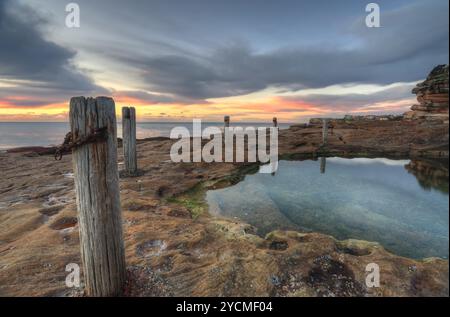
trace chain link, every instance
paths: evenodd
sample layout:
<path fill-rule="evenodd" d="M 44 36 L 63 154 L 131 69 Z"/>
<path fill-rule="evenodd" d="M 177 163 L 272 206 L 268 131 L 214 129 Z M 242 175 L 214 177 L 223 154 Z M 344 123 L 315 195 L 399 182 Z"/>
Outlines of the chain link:
<path fill-rule="evenodd" d="M 59 146 L 55 152 L 55 160 L 61 160 L 64 154 L 83 145 L 93 143 L 106 141 L 107 137 L 107 127 L 102 127 L 104 128 L 99 128 L 94 130 L 92 134 L 82 137 L 75 139 L 74 140 L 72 132 L 68 132 L 65 137 L 63 143 Z"/>

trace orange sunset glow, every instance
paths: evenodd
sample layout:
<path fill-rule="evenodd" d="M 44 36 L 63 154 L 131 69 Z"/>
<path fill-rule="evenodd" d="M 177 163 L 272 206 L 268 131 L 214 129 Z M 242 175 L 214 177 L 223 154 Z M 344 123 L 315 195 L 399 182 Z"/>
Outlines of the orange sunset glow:
<path fill-rule="evenodd" d="M 406 111 L 414 102 L 413 98 L 396 101 L 379 102 L 355 108 L 350 111 L 346 110 L 337 111 L 331 106 L 319 106 L 299 100 L 291 100 L 277 96 L 264 99 L 258 98 L 251 100 L 247 98 L 242 101 L 225 99 L 221 102 L 220 98 L 206 103 L 194 104 L 185 104 L 178 103 L 169 104 L 151 103 L 124 95 L 114 96 L 116 107 L 116 113 L 120 116 L 121 108 L 125 106 L 136 106 L 138 121 L 189 121 L 193 118 L 201 118 L 206 121 L 217 122 L 222 120 L 225 115 L 232 115 L 234 121 L 245 121 L 249 122 L 270 121 L 274 115 L 282 122 L 304 121 L 311 117 L 333 114 L 337 116 L 349 113 L 376 113 L 389 112 L 400 113 Z M 0 102 L 0 121 L 6 122 L 10 121 L 23 122 L 33 121 L 50 122 L 64 122 L 68 120 L 68 101 L 40 106 L 20 106 L 20 100 L 26 100 L 26 98 L 17 96 L 8 100 L 14 99 L 16 103 L 6 102 Z"/>

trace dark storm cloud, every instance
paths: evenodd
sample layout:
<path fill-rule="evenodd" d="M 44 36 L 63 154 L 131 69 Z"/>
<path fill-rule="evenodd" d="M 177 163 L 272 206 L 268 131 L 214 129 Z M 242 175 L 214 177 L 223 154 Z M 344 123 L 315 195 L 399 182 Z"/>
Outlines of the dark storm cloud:
<path fill-rule="evenodd" d="M 250 79 L 247 72 L 250 65 L 239 65 L 240 60 L 244 57 L 244 48 L 238 47 L 234 47 L 218 52 L 218 55 L 214 55 L 206 59 L 197 60 L 185 56 L 169 55 L 139 59 L 127 59 L 127 63 L 141 69 L 141 77 L 148 86 L 149 90 L 161 91 L 192 100 L 228 96 L 239 95 L 264 88 L 264 79 L 258 78 L 257 69 L 254 71 L 255 78 Z"/>
<path fill-rule="evenodd" d="M 364 16 L 353 21 L 348 21 L 348 31 L 342 30 L 342 36 L 353 38 L 345 45 L 336 45 L 332 40 L 316 45 L 274 49 L 266 52 L 260 52 L 252 49 L 251 43 L 240 41 L 218 47 L 202 57 L 196 56 L 167 54 L 154 56 L 127 57 L 121 60 L 140 69 L 142 79 L 149 89 L 194 99 L 200 99 L 230 96 L 249 93 L 273 86 L 287 87 L 292 90 L 304 88 L 317 88 L 335 84 L 360 83 L 387 84 L 400 81 L 407 82 L 422 79 L 436 64 L 448 62 L 448 1 L 422 1 L 395 9 L 382 11 L 382 27 L 378 29 L 365 27 Z"/>
<path fill-rule="evenodd" d="M 46 101 L 46 95 L 63 96 L 94 92 L 129 96 L 153 103 L 197 103 L 209 98 L 233 96 L 254 92 L 270 87 L 278 87 L 280 91 L 293 91 L 305 88 L 320 88 L 337 84 L 359 83 L 384 84 L 421 80 L 437 64 L 448 63 L 448 0 L 418 0 L 376 1 L 381 7 L 381 28 L 368 28 L 364 25 L 366 0 L 338 1 L 317 0 L 313 1 L 289 0 L 274 1 L 240 0 L 216 1 L 198 0 L 180 1 L 168 0 L 160 1 L 78 0 L 81 10 L 81 28 L 75 32 L 64 28 L 64 5 L 58 0 L 27 0 L 35 8 L 45 7 L 56 15 L 56 20 L 43 21 L 37 14 L 10 1 L 0 0 L 0 77 L 32 81 L 25 86 L 28 94 Z M 87 62 L 98 61 L 100 70 L 107 74 L 102 78 L 113 78 L 116 84 L 135 91 L 105 91 L 94 85 L 91 79 L 74 66 L 75 47 Z M 377 100 L 384 96 L 348 95 L 348 102 L 369 102 L 366 98 Z M 46 39 L 40 27 L 53 22 L 53 43 Z M 320 97 L 327 102 L 334 103 L 328 96 L 314 96 L 316 102 Z M 5 94 L 6 88 L 0 88 L 0 99 Z M 22 92 L 8 88 L 9 93 Z M 65 43 L 70 49 L 56 43 Z"/>
<path fill-rule="evenodd" d="M 39 16 L 30 8 L 9 0 L 0 0 L 0 78 L 4 80 L 21 80 L 20 87 L 29 92 L 37 89 L 42 94 L 63 95 L 67 93 L 104 92 L 105 90 L 93 84 L 92 80 L 73 65 L 72 60 L 75 56 L 75 52 L 45 39 L 41 27 L 46 25 L 46 20 Z M 1 89 L 5 93 L 23 93 L 20 88 L 12 89 Z"/>

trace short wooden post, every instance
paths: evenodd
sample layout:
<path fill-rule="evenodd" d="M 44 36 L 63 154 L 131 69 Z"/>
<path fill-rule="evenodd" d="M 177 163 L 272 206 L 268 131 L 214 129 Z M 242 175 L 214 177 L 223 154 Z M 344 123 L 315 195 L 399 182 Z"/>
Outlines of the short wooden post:
<path fill-rule="evenodd" d="M 230 126 L 230 116 L 224 116 L 224 127 L 227 128 Z"/>
<path fill-rule="evenodd" d="M 275 117 L 273 117 L 273 127 L 278 127 L 278 125 L 277 118 Z"/>
<path fill-rule="evenodd" d="M 322 133 L 322 145 L 326 145 L 327 144 L 328 136 L 328 119 L 323 119 L 322 122 L 323 122 Z"/>
<path fill-rule="evenodd" d="M 125 164 L 125 168 L 129 175 L 134 175 L 137 171 L 137 165 L 136 142 L 136 113 L 134 107 L 122 107 L 122 120 L 123 142 L 123 151 Z"/>
<path fill-rule="evenodd" d="M 92 134 L 96 129 L 105 128 L 106 139 L 85 144 L 73 149 L 73 165 L 75 180 L 80 238 L 81 257 L 83 265 L 86 292 L 88 296 L 113 296 L 120 295 L 124 285 L 126 273 L 122 227 L 119 181 L 117 165 L 117 139 L 115 105 L 113 99 L 105 97 L 89 98 L 75 97 L 70 100 L 70 121 L 71 131 L 74 139 L 83 139 Z"/>

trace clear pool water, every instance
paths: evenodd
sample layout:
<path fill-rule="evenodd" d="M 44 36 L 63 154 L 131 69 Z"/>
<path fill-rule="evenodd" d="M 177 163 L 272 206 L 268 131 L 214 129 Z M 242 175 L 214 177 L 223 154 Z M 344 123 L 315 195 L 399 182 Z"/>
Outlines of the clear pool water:
<path fill-rule="evenodd" d="M 277 229 L 321 232 L 342 239 L 352 238 L 379 242 L 388 250 L 396 254 L 413 258 L 421 258 L 433 256 L 448 258 L 449 211 L 448 194 L 448 162 L 377 159 L 357 159 L 329 158 L 315 161 L 280 161 L 279 168 L 275 175 L 258 173 L 248 176 L 241 182 L 231 187 L 207 192 L 207 199 L 211 213 L 231 217 L 237 217 L 255 226 L 261 235 Z"/>

